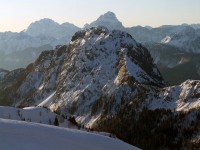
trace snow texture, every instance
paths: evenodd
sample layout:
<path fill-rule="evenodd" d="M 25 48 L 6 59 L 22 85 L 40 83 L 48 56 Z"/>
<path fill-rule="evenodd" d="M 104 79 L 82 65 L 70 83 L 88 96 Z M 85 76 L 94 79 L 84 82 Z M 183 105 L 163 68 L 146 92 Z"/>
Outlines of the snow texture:
<path fill-rule="evenodd" d="M 97 134 L 81 131 L 75 130 L 56 127 L 34 123 L 30 123 L 17 121 L 13 121 L 4 119 L 0 119 L 0 149 L 5 150 L 9 150 L 13 149 L 18 150 L 56 150 L 54 149 L 65 150 L 67 149 L 72 150 L 136 150 L 139 149 L 117 139 L 111 138 Z"/>

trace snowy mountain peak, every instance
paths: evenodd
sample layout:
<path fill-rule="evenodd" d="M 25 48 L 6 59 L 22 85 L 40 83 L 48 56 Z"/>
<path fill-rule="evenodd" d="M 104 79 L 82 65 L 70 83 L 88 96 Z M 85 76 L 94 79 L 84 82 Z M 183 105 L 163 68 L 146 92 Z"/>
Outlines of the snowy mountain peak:
<path fill-rule="evenodd" d="M 101 20 L 106 19 L 110 19 L 117 20 L 117 18 L 115 14 L 113 12 L 109 11 L 108 12 L 100 16 L 98 19 L 103 19 Z"/>
<path fill-rule="evenodd" d="M 178 47 L 181 51 L 185 51 L 195 53 L 200 53 L 200 45 L 198 44 L 200 41 L 200 37 L 197 33 L 194 28 L 189 26 L 185 26 L 182 30 L 178 32 L 165 37 L 165 38 L 161 40 L 161 44 L 162 43 Z"/>
<path fill-rule="evenodd" d="M 54 21 L 53 20 L 48 18 L 44 18 L 44 19 L 39 20 L 32 23 L 31 23 L 25 31 L 28 35 L 37 36 L 41 34 L 43 34 L 46 32 L 42 29 L 46 28 L 48 28 L 46 29 L 50 28 L 52 29 L 57 27 L 58 26 L 60 25 Z M 44 31 L 41 31 L 42 30 Z"/>
<path fill-rule="evenodd" d="M 93 113 L 100 115 L 101 113 L 100 109 L 107 110 L 104 105 L 99 106 L 97 112 L 95 104 L 99 101 L 103 104 L 112 97 L 113 101 L 113 109 L 119 105 L 122 99 L 126 99 L 127 101 L 136 96 L 136 93 L 146 90 L 140 86 L 155 86 L 162 87 L 166 85 L 161 75 L 153 61 L 148 50 L 134 40 L 130 34 L 119 30 L 110 31 L 104 27 L 94 27 L 89 29 L 83 30 L 75 33 L 70 43 L 52 51 L 46 51 L 42 53 L 35 63 L 28 66 L 24 72 L 23 79 L 18 81 L 17 86 L 8 88 L 17 88 L 16 93 L 12 93 L 15 97 L 16 105 L 27 106 L 34 104 L 43 104 L 55 111 L 65 114 L 73 114 L 78 116 L 82 115 L 79 121 L 87 123 L 93 119 L 91 117 Z M 100 100 L 103 95 L 104 99 Z"/>
<path fill-rule="evenodd" d="M 111 61 L 109 64 L 113 64 L 113 68 L 118 62 L 123 62 L 126 69 L 127 74 L 128 74 L 141 83 L 145 83 L 150 84 L 150 83 L 158 85 L 158 83 L 162 85 L 162 78 L 157 69 L 153 63 L 150 55 L 148 51 L 134 40 L 131 35 L 125 32 L 118 30 L 109 31 L 106 27 L 94 27 L 89 29 L 88 29 L 75 33 L 70 43 L 70 46 L 74 45 L 78 46 L 77 50 L 79 50 L 78 54 L 85 53 L 87 58 L 91 61 L 97 62 L 101 62 L 103 60 L 107 61 L 107 57 Z M 79 57 L 85 57 L 83 54 Z M 96 67 L 95 65 L 91 68 Z"/>
<path fill-rule="evenodd" d="M 116 15 L 112 12 L 108 11 L 108 12 L 102 15 L 95 21 L 93 21 L 93 22 L 89 24 L 85 24 L 84 29 L 97 26 L 104 26 L 108 28 L 110 30 L 117 29 L 121 30 L 125 30 L 121 22 L 117 19 Z"/>
<path fill-rule="evenodd" d="M 60 25 L 60 24 L 50 19 L 46 18 L 45 18 L 38 21 L 36 21 L 30 24 L 28 28 L 25 31 L 25 33 L 29 35 L 34 37 L 37 36 L 42 35 L 48 37 L 61 38 L 66 37 L 67 31 L 69 35 L 73 35 L 75 32 L 79 30 L 79 28 L 72 24 L 68 23 L 64 23 Z M 69 38 L 68 36 L 67 38 Z"/>
<path fill-rule="evenodd" d="M 53 20 L 48 18 L 44 18 L 42 19 L 41 19 L 32 23 L 31 24 L 30 26 L 34 24 L 42 25 L 46 25 L 44 24 L 48 25 L 52 24 L 53 25 L 58 25 L 58 23 L 57 23 Z"/>
<path fill-rule="evenodd" d="M 167 127 L 172 116 L 177 114 L 181 111 L 191 111 L 200 106 L 200 82 L 189 80 L 180 85 L 167 87 L 149 52 L 145 47 L 135 41 L 131 35 L 125 32 L 118 30 L 109 31 L 106 27 L 98 26 L 76 32 L 67 45 L 61 46 L 57 46 L 55 50 L 47 51 L 42 52 L 40 56 L 34 63 L 29 65 L 25 70 L 19 72 L 18 80 L 0 88 L 1 95 L 0 100 L 6 104 L 12 104 L 16 106 L 23 107 L 36 105 L 50 108 L 53 111 L 64 116 L 73 115 L 76 121 L 85 128 L 116 133 L 115 134 L 120 137 L 125 137 L 125 140 L 131 143 L 139 139 L 141 141 L 138 145 L 144 148 L 143 144 L 150 141 L 143 142 L 144 136 L 138 137 L 144 130 L 149 135 L 155 134 L 162 138 L 164 134 L 175 130 L 168 130 L 162 127 Z M 178 125 L 182 125 L 187 119 L 180 121 L 174 116 L 174 121 L 177 121 Z M 173 143 L 175 138 L 179 137 L 179 134 L 169 141 Z M 185 130 L 182 128 L 180 133 L 184 133 Z M 156 138 L 155 141 L 150 138 L 154 142 L 161 138 Z M 161 143 L 161 147 L 165 143 Z M 161 126 L 156 126 L 161 123 Z"/>

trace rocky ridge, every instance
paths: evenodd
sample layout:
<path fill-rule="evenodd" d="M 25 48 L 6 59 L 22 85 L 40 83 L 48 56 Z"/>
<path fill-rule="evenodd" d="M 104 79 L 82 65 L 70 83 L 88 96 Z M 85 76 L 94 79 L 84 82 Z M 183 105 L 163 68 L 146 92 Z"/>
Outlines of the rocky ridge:
<path fill-rule="evenodd" d="M 154 63 L 148 50 L 140 44 L 135 41 L 130 34 L 117 30 L 110 31 L 104 27 L 94 27 L 92 28 L 83 30 L 75 33 L 68 45 L 57 47 L 55 50 L 42 52 L 38 59 L 24 70 L 21 71 L 18 80 L 11 85 L 1 89 L 4 94 L 1 99 L 14 105 L 22 107 L 36 105 L 48 107 L 53 111 L 63 115 L 74 115 L 78 123 L 87 128 L 114 133 L 120 138 L 144 149 L 148 149 L 157 146 L 160 148 L 171 148 L 174 146 L 180 149 L 184 143 L 191 142 L 191 146 L 196 146 L 191 141 L 192 136 L 197 137 L 199 129 L 195 126 L 193 130 L 189 131 L 190 124 L 184 125 L 189 120 L 193 120 L 194 125 L 200 124 L 197 118 L 200 113 L 198 108 L 200 104 L 200 81 L 189 80 L 180 85 L 168 87 L 162 76 Z M 166 140 L 162 139 L 164 133 L 170 139 Z M 155 134 L 155 138 L 148 138 L 152 133 Z M 140 137 L 139 132 L 144 132 L 144 137 Z M 6 91 L 13 91 L 12 93 L 6 94 Z M 168 132 L 175 134 L 168 136 Z M 159 142 L 155 143 L 157 139 L 161 139 Z M 192 132 L 189 136 L 186 132 Z M 194 142 L 199 142 L 197 138 Z M 173 143 L 176 138 L 177 142 Z M 179 134 L 176 130 L 180 130 Z M 180 138 L 182 135 L 184 139 Z"/>

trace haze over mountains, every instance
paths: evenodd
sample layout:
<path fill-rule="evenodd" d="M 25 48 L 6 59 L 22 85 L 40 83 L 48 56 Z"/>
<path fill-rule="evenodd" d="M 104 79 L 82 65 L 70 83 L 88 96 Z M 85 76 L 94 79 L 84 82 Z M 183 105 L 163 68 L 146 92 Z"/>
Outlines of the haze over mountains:
<path fill-rule="evenodd" d="M 200 47 L 200 24 L 195 24 L 189 25 L 185 24 L 172 26 L 173 25 L 167 25 L 155 28 L 149 27 L 150 26 L 143 27 L 139 26 L 128 28 L 124 27 L 122 23 L 118 20 L 115 14 L 111 12 L 107 12 L 96 20 L 89 24 L 87 24 L 83 27 L 84 29 L 95 26 L 106 26 L 109 30 L 118 29 L 130 33 L 137 41 L 141 43 L 148 48 L 153 57 L 155 63 L 156 63 L 166 79 L 170 84 L 179 84 L 187 79 L 200 79 L 199 67 L 200 57 L 199 59 Z M 75 32 L 81 29 L 72 24 L 68 23 L 59 24 L 50 19 L 45 18 L 35 22 L 31 23 L 29 27 L 23 31 L 19 33 L 8 32 L 0 33 L 0 68 L 11 70 L 19 68 L 25 68 L 27 65 L 35 60 L 43 50 L 54 49 L 57 45 L 61 45 L 65 44 L 70 41 L 71 37 Z M 182 77 L 175 80 L 168 76 L 166 78 L 164 74 L 172 74 L 172 76 L 177 76 L 181 73 Z M 192 66 L 191 73 L 190 75 L 184 74 L 187 70 L 188 66 Z M 179 68 L 180 72 L 172 71 L 174 67 Z M 195 54 L 195 59 L 190 56 Z M 175 56 L 173 58 L 170 56 Z M 175 59 L 172 61 L 170 60 Z"/>
<path fill-rule="evenodd" d="M 102 139 L 102 143 L 112 142 L 112 144 L 99 145 L 98 142 L 86 145 L 86 149 L 96 147 L 104 149 L 110 146 L 115 148 L 122 149 L 125 147 L 132 149 L 136 148 L 119 141 L 108 138 L 104 135 L 112 136 L 113 135 L 133 145 L 135 145 L 143 149 L 184 149 L 199 148 L 200 138 L 200 81 L 187 79 L 190 77 L 194 79 L 199 77 L 199 30 L 197 25 L 162 26 L 158 28 L 144 27 L 139 27 L 125 28 L 112 11 L 107 13 L 102 15 L 95 21 L 86 25 L 81 29 L 69 23 L 59 24 L 49 19 L 44 19 L 34 22 L 25 30 L 19 33 L 14 33 L 10 32 L 2 33 L 0 39 L 3 44 L 1 59 L 6 65 L 13 64 L 13 69 L 19 65 L 18 69 L 10 71 L 4 69 L 0 69 L 0 105 L 19 107 L 20 108 L 0 107 L 0 116 L 1 128 L 7 130 L 2 132 L 6 137 L 0 141 L 7 144 L 10 139 L 14 140 L 12 137 L 12 132 L 8 131 L 7 125 L 17 135 L 19 144 L 26 140 L 25 147 L 29 145 L 27 138 L 19 132 L 25 133 L 24 129 L 30 128 L 34 130 L 26 133 L 28 140 L 33 133 L 36 136 L 42 136 L 38 131 L 41 129 L 44 136 L 49 135 L 50 132 L 61 139 L 58 142 L 53 136 L 47 137 L 51 141 L 57 141 L 56 144 L 60 143 L 61 148 L 72 148 L 79 149 L 78 144 L 65 145 L 66 140 L 72 137 L 72 142 L 76 141 L 84 145 L 83 141 L 86 143 L 93 137 L 96 139 Z M 70 120 L 75 126 L 82 130 L 93 131 L 99 131 L 97 134 L 103 133 L 104 137 L 100 137 L 89 133 L 89 140 L 81 140 L 80 137 L 85 138 L 86 132 L 69 130 L 56 128 L 43 125 L 31 124 L 30 122 L 38 122 L 51 125 L 54 119 L 54 125 L 61 125 L 64 123 L 67 128 Z M 32 145 L 40 148 L 44 144 L 49 147 L 49 141 L 45 139 L 41 143 Z M 9 121 L 3 119 L 10 119 L 26 121 L 30 123 L 23 123 L 16 121 Z M 169 86 L 168 81 L 177 85 Z M 34 61 L 28 65 L 28 61 Z M 23 65 L 28 67 L 19 68 Z M 185 73 L 186 68 L 189 73 Z M 37 143 L 37 138 L 33 140 Z"/>
<path fill-rule="evenodd" d="M 161 149 L 166 148 L 170 149 L 175 148 L 179 149 L 192 146 L 195 147 L 199 142 L 199 128 L 200 85 L 200 81 L 196 80 L 188 80 L 179 85 L 173 86 L 167 86 L 166 82 L 155 64 L 148 50 L 141 44 L 135 41 L 131 35 L 123 31 L 115 30 L 111 31 L 104 27 L 92 27 L 92 28 L 79 31 L 73 35 L 70 42 L 53 50 L 47 51 L 43 51 L 36 61 L 24 69 L 19 69 L 9 72 L 1 69 L 1 74 L 0 101 L 1 105 L 7 105 L 19 107 L 39 106 L 47 108 L 56 113 L 64 117 L 74 116 L 75 121 L 82 127 L 98 131 L 110 132 L 127 142 L 145 149 L 152 149 L 156 147 Z"/>

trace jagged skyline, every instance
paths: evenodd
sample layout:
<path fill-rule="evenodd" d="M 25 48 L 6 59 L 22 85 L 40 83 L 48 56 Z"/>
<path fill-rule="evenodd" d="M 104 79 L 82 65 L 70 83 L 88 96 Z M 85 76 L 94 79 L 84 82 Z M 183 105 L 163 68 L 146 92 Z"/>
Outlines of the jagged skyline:
<path fill-rule="evenodd" d="M 28 2 L 25 0 L 18 0 L 6 1 L 0 0 L 0 11 L 1 9 L 0 18 L 0 32 L 9 31 L 14 31 L 19 32 L 26 28 L 31 22 L 45 18 L 49 18 L 54 20 L 59 23 L 70 22 L 82 28 L 85 23 L 89 23 L 100 17 L 98 16 L 107 12 L 107 11 L 111 11 L 115 13 L 119 20 L 122 21 L 124 26 L 129 27 L 139 25 L 146 26 L 144 25 L 149 25 L 154 27 L 167 24 L 171 24 L 172 25 L 176 24 L 189 23 L 187 24 L 196 23 L 200 23 L 200 17 L 199 19 L 200 10 L 199 8 L 200 4 L 200 0 L 176 0 L 172 1 L 160 0 L 153 0 L 149 1 L 145 0 L 138 1 L 134 0 L 127 0 L 126 2 L 118 0 L 106 0 L 96 1 L 88 0 L 84 1 L 80 0 L 60 0 L 56 1 L 52 0 L 45 0 L 38 2 L 39 1 L 29 0 Z"/>

